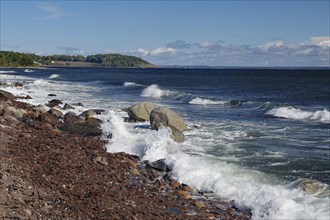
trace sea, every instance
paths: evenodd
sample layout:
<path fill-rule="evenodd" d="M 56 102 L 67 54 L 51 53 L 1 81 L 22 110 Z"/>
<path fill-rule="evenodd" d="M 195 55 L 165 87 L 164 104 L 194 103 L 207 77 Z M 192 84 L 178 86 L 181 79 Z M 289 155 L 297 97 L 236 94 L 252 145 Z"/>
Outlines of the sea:
<path fill-rule="evenodd" d="M 30 95 L 33 99 L 22 100 L 34 104 L 45 104 L 52 99 L 48 94 L 56 94 L 56 98 L 68 103 L 83 103 L 84 107 L 77 107 L 74 111 L 78 114 L 88 109 L 94 108 L 107 110 L 98 117 L 104 121 L 102 125 L 104 140 L 112 133 L 112 137 L 106 147 L 108 152 L 124 152 L 137 155 L 143 160 L 155 161 L 163 158 L 172 169 L 171 176 L 200 190 L 211 193 L 215 197 L 220 197 L 235 200 L 237 208 L 251 210 L 254 219 L 330 219 L 330 88 L 330 70 L 317 68 L 201 68 L 142 68 L 138 69 L 86 68 L 14 69 L 0 69 L 0 82 L 24 82 L 23 88 L 8 86 L 3 89 L 18 95 Z M 157 131 L 151 130 L 149 122 L 129 123 L 122 120 L 128 115 L 123 109 L 142 101 L 150 101 L 159 106 L 166 106 L 181 116 L 189 127 L 189 131 L 185 132 L 186 142 L 176 143 L 170 137 L 170 132 L 166 127 Z M 308 192 L 297 186 L 305 179 L 317 181 L 319 187 L 316 191 Z"/>

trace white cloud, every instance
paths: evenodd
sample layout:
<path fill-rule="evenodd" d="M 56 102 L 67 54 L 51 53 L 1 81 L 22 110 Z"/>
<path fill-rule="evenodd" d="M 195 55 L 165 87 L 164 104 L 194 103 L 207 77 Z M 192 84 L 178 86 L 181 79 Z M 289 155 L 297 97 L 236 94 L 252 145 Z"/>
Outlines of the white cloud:
<path fill-rule="evenodd" d="M 176 52 L 176 49 L 172 48 L 163 47 L 159 47 L 152 50 L 149 50 L 142 48 L 137 49 L 136 52 L 144 56 L 157 56 L 163 54 L 172 54 Z"/>
<path fill-rule="evenodd" d="M 38 4 L 36 5 L 38 9 L 40 9 L 48 14 L 40 19 L 47 19 L 52 20 L 57 19 L 61 17 L 66 16 L 63 10 L 57 6 L 48 4 L 46 3 L 41 3 L 43 4 Z"/>
<path fill-rule="evenodd" d="M 314 36 L 310 38 L 310 42 L 313 44 L 323 48 L 329 48 L 330 46 L 330 37 L 326 36 Z"/>
<path fill-rule="evenodd" d="M 212 43 L 208 41 L 203 41 L 205 42 L 201 42 L 200 45 L 202 47 L 207 48 L 211 46 L 212 44 Z"/>
<path fill-rule="evenodd" d="M 267 42 L 264 44 L 257 46 L 257 48 L 265 52 L 266 52 L 270 50 L 282 48 L 284 45 L 284 44 L 282 40 L 277 40 L 275 41 L 271 41 Z"/>

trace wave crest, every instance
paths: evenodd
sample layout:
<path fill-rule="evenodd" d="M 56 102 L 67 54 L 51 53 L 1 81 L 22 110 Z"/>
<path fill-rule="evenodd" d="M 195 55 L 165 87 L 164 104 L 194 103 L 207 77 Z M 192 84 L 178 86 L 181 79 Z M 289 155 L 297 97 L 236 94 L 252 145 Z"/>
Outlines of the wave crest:
<path fill-rule="evenodd" d="M 17 73 L 14 71 L 6 71 L 0 70 L 0 74 L 11 73 Z"/>
<path fill-rule="evenodd" d="M 26 69 L 25 68 L 24 72 L 29 73 L 36 72 L 34 70 Z"/>
<path fill-rule="evenodd" d="M 160 98 L 164 96 L 166 96 L 170 95 L 171 91 L 167 90 L 164 90 L 160 89 L 158 85 L 157 84 L 153 84 L 149 86 L 142 91 L 141 96 L 145 97 Z"/>
<path fill-rule="evenodd" d="M 143 85 L 133 82 L 124 82 L 123 86 L 126 87 L 136 87 L 141 86 Z"/>
<path fill-rule="evenodd" d="M 267 112 L 266 111 L 266 115 L 270 115 L 276 117 L 292 119 L 297 120 L 309 120 L 318 121 L 324 123 L 330 123 L 330 113 L 329 111 L 325 109 L 322 111 L 316 111 L 314 112 L 301 110 L 301 109 L 293 107 L 294 106 L 288 106 L 284 107 L 281 107 L 272 109 Z"/>
<path fill-rule="evenodd" d="M 232 103 L 229 101 L 216 101 L 209 99 L 205 99 L 198 97 L 195 98 L 190 101 L 189 100 L 189 104 L 202 105 L 229 105 Z"/>
<path fill-rule="evenodd" d="M 60 75 L 58 74 L 53 74 L 47 78 L 51 79 L 60 78 Z"/>

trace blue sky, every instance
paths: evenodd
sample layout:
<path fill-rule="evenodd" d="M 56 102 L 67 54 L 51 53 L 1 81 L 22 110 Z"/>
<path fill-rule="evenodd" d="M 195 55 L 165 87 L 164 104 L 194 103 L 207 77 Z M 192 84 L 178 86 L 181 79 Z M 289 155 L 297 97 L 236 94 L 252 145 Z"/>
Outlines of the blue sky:
<path fill-rule="evenodd" d="M 57 54 L 80 54 L 85 55 L 100 53 L 118 53 L 138 56 L 158 65 L 201 65 L 224 66 L 330 66 L 330 29 L 329 0 L 302 0 L 298 1 L 280 0 L 273 1 L 269 0 L 257 1 L 248 0 L 236 1 L 118 1 L 32 1 L 0 0 L 1 4 L 0 36 L 1 50 L 9 50 L 21 52 L 30 52 L 42 55 Z"/>

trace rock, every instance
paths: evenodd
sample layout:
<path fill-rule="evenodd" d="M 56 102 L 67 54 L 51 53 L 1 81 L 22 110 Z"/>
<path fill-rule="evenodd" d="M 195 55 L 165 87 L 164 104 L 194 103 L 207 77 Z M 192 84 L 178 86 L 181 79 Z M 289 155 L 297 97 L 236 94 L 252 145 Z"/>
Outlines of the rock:
<path fill-rule="evenodd" d="M 169 214 L 173 214 L 180 215 L 182 214 L 182 211 L 180 209 L 173 207 L 169 207 L 164 210 L 164 211 Z"/>
<path fill-rule="evenodd" d="M 62 115 L 64 114 L 60 111 L 54 108 L 51 108 L 48 112 L 53 116 L 57 118 L 64 116 Z"/>
<path fill-rule="evenodd" d="M 204 208 L 205 206 L 205 204 L 201 201 L 196 201 L 195 203 L 196 207 L 200 208 Z"/>
<path fill-rule="evenodd" d="M 48 94 L 49 97 L 56 97 L 58 95 L 54 94 Z"/>
<path fill-rule="evenodd" d="M 23 87 L 23 83 L 18 82 L 14 82 L 12 85 L 15 87 Z"/>
<path fill-rule="evenodd" d="M 38 119 L 40 122 L 44 123 L 48 123 L 52 125 L 55 125 L 57 122 L 57 118 L 50 114 L 51 113 L 45 112 L 47 113 L 43 113 L 39 114 Z"/>
<path fill-rule="evenodd" d="M 133 168 L 131 171 L 132 174 L 135 175 L 141 175 L 139 171 L 137 169 Z"/>
<path fill-rule="evenodd" d="M 163 172 L 167 172 L 171 171 L 167 164 L 165 163 L 165 159 L 161 159 L 153 162 L 147 162 L 146 167 L 149 168 L 155 169 L 155 170 Z"/>
<path fill-rule="evenodd" d="M 7 100 L 11 101 L 15 100 L 15 96 L 13 94 L 6 91 L 0 90 L 0 100 L 7 101 Z"/>
<path fill-rule="evenodd" d="M 60 130 L 65 131 L 67 131 L 73 134 L 76 134 L 90 136 L 100 136 L 102 133 L 101 126 L 100 126 L 102 122 L 101 120 L 94 118 L 89 118 L 85 121 L 79 121 L 75 123 L 65 123 L 65 125 L 61 127 L 60 126 Z"/>
<path fill-rule="evenodd" d="M 187 199 L 191 199 L 192 198 L 191 194 L 185 191 L 181 190 L 176 192 L 178 193 L 177 194 L 181 197 Z"/>
<path fill-rule="evenodd" d="M 29 133 L 21 133 L 20 132 L 19 137 L 23 138 L 27 138 L 27 139 L 32 137 L 33 136 Z"/>
<path fill-rule="evenodd" d="M 28 209 L 25 209 L 25 213 L 27 216 L 31 216 L 32 215 L 32 211 Z"/>
<path fill-rule="evenodd" d="M 32 97 L 26 94 L 21 94 L 19 95 L 15 98 L 24 99 L 34 99 Z"/>
<path fill-rule="evenodd" d="M 60 100 L 56 99 L 52 99 L 51 102 L 50 100 L 46 106 L 51 107 L 51 108 L 57 106 L 61 104 L 62 104 L 64 103 Z"/>
<path fill-rule="evenodd" d="M 24 125 L 31 127 L 35 127 L 35 121 L 30 117 L 26 117 L 22 119 L 22 122 L 26 124 Z"/>
<path fill-rule="evenodd" d="M 142 121 L 142 122 L 151 120 L 150 119 L 150 115 L 151 111 L 155 108 L 155 104 L 151 102 L 140 102 L 142 103 L 138 103 L 124 110 L 128 113 L 130 122 L 131 121 Z"/>
<path fill-rule="evenodd" d="M 99 115 L 106 110 L 98 109 L 91 109 L 86 111 L 85 111 L 78 116 L 82 117 L 88 119 L 88 118 L 93 117 L 97 115 Z"/>
<path fill-rule="evenodd" d="M 173 127 L 180 131 L 181 132 L 187 131 L 188 129 L 185 124 L 182 118 L 179 116 L 174 112 L 166 107 L 158 107 L 154 109 L 153 109 L 150 114 L 150 123 L 152 128 L 157 130 L 162 126 L 168 126 L 172 128 Z"/>
<path fill-rule="evenodd" d="M 14 117 L 10 116 L 6 116 L 4 117 L 5 121 L 6 121 L 10 124 L 14 124 L 15 125 L 19 123 L 19 121 Z"/>
<path fill-rule="evenodd" d="M 184 184 L 182 184 L 183 188 L 183 190 L 191 193 L 194 193 L 195 191 L 193 188 L 188 185 Z"/>
<path fill-rule="evenodd" d="M 83 107 L 85 106 L 81 103 L 74 103 L 70 105 L 76 106 Z"/>
<path fill-rule="evenodd" d="M 39 105 L 31 108 L 33 109 L 33 110 L 37 112 L 44 113 L 48 112 L 47 108 L 43 105 Z"/>
<path fill-rule="evenodd" d="M 97 162 L 103 165 L 107 166 L 108 164 L 108 162 L 106 158 L 102 156 L 98 156 L 96 159 L 96 163 Z"/>
<path fill-rule="evenodd" d="M 63 110 L 76 109 L 74 107 L 66 103 L 65 102 L 65 106 L 64 104 Z"/>
<path fill-rule="evenodd" d="M 135 168 L 135 170 L 138 166 L 137 165 L 137 163 L 136 163 L 132 160 L 129 159 L 127 162 L 128 162 L 128 164 L 131 168 Z"/>
<path fill-rule="evenodd" d="M 74 113 L 73 112 L 69 112 L 65 114 L 64 117 L 64 122 L 68 124 L 81 123 L 85 122 L 85 120 L 81 118 Z"/>
<path fill-rule="evenodd" d="M 298 188 L 300 188 L 304 191 L 309 194 L 313 194 L 321 198 L 328 197 L 330 194 L 330 188 L 328 184 L 312 179 L 305 178 L 297 181 L 296 180 L 295 186 Z"/>
<path fill-rule="evenodd" d="M 18 109 L 16 109 L 16 108 L 12 106 L 7 106 L 9 107 L 5 107 L 2 112 L 2 115 L 5 116 L 12 116 L 18 119 L 21 119 L 23 116 L 23 112 Z"/>
<path fill-rule="evenodd" d="M 172 127 L 170 126 L 172 132 L 171 135 L 174 140 L 179 143 L 181 143 L 185 141 L 185 137 L 183 133 L 174 127 Z"/>
<path fill-rule="evenodd" d="M 178 181 L 174 180 L 172 180 L 171 185 L 172 188 L 174 189 L 179 188 L 180 184 Z"/>

